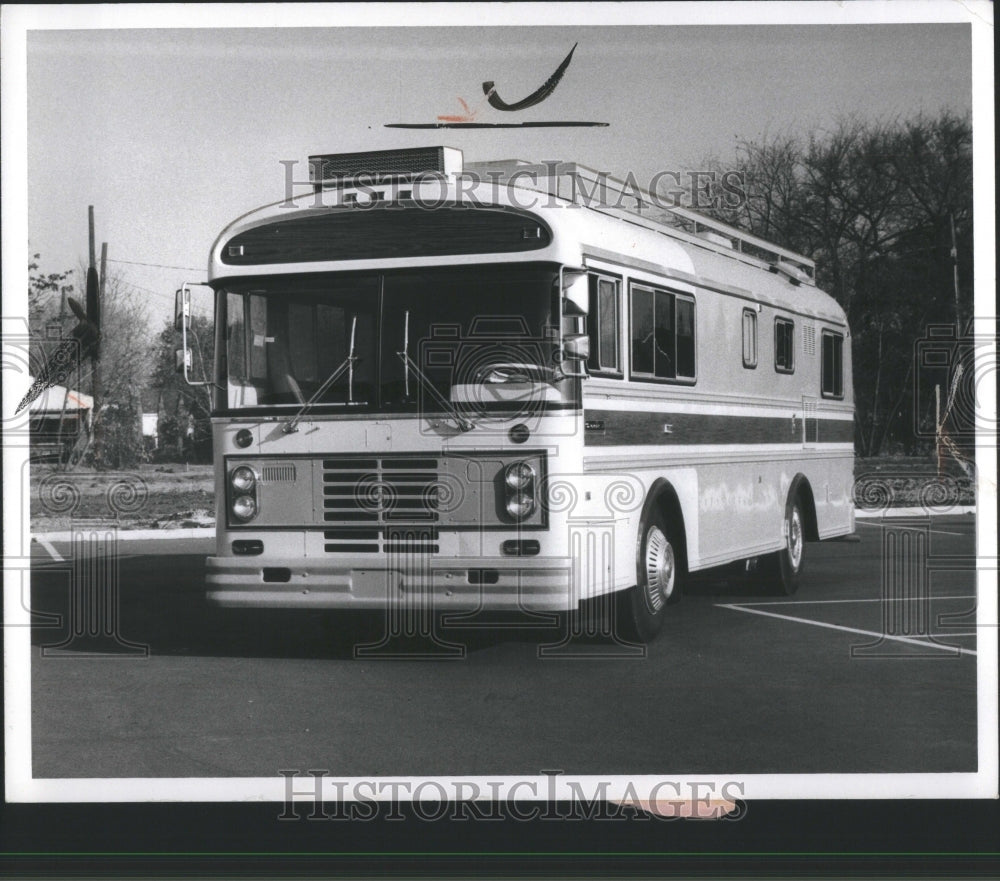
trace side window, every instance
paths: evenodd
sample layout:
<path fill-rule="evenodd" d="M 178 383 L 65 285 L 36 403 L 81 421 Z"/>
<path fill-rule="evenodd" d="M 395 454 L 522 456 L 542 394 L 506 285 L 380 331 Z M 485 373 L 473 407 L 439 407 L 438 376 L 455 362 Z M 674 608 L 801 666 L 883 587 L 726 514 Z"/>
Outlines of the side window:
<path fill-rule="evenodd" d="M 693 298 L 634 284 L 631 289 L 630 331 L 631 345 L 631 375 L 637 378 L 694 380 L 695 376 L 695 306 Z"/>
<path fill-rule="evenodd" d="M 631 374 L 650 376 L 654 375 L 654 293 L 651 289 L 634 287 L 631 291 Z"/>
<path fill-rule="evenodd" d="M 590 339 L 590 357 L 588 361 L 589 370 L 593 373 L 622 374 L 619 340 L 620 291 L 622 285 L 618 279 L 596 275 L 591 275 L 589 279 L 589 295 L 588 332 Z"/>
<path fill-rule="evenodd" d="M 790 373 L 794 372 L 794 325 L 791 320 L 780 318 L 775 318 L 775 368 L 776 372 Z"/>
<path fill-rule="evenodd" d="M 676 347 L 677 355 L 677 378 L 695 378 L 695 305 L 693 300 L 676 296 L 675 300 L 677 339 Z"/>
<path fill-rule="evenodd" d="M 262 296 L 251 294 L 249 298 L 250 308 L 250 332 L 249 336 L 250 354 L 250 378 L 256 380 L 266 380 L 268 376 L 268 360 L 266 344 L 268 337 L 268 311 L 267 300 Z M 269 331 L 274 334 L 273 327 Z"/>
<path fill-rule="evenodd" d="M 244 315 L 244 295 L 230 292 L 227 296 L 227 359 L 229 376 L 231 380 L 245 381 L 247 377 L 246 338 L 246 327 Z"/>
<path fill-rule="evenodd" d="M 843 335 L 823 330 L 822 337 L 822 375 L 821 382 L 823 397 L 843 398 Z"/>
<path fill-rule="evenodd" d="M 744 368 L 755 368 L 757 364 L 757 316 L 754 310 L 745 307 L 742 314 L 742 360 Z"/>

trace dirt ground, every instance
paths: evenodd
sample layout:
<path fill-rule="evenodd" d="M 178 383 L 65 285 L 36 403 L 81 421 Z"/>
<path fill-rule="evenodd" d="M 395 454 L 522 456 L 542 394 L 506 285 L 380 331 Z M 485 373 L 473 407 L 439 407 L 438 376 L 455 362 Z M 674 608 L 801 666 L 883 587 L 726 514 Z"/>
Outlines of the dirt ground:
<path fill-rule="evenodd" d="M 173 465 L 141 466 L 131 471 L 102 472 L 86 469 L 64 472 L 45 465 L 34 467 L 31 473 L 31 524 L 34 532 L 48 532 L 68 529 L 72 520 L 84 519 L 118 523 L 122 528 L 182 528 L 214 525 L 214 475 L 212 465 Z"/>
<path fill-rule="evenodd" d="M 33 468 L 31 474 L 31 530 L 39 533 L 67 530 L 75 518 L 115 522 L 125 529 L 210 527 L 214 525 L 214 479 L 212 465 L 168 465 L 142 466 L 130 472 L 97 472 L 85 469 L 63 473 L 43 464 Z M 855 466 L 855 498 L 859 508 L 880 508 L 930 505 L 938 508 L 975 504 L 974 484 L 953 461 L 945 462 L 939 478 L 932 457 L 884 457 L 876 459 L 857 459 Z"/>

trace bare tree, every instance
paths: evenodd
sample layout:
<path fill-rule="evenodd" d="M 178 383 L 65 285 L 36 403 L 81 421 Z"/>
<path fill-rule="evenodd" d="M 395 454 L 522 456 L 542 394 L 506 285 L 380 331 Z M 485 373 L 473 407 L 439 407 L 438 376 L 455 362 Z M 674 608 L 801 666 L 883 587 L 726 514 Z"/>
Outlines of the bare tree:
<path fill-rule="evenodd" d="M 762 141 L 740 140 L 729 165 L 716 161 L 709 167 L 742 173 L 747 200 L 740 206 L 726 206 L 721 198 L 712 213 L 721 219 L 816 259 L 818 283 L 844 307 L 852 327 L 858 452 L 870 456 L 882 451 L 890 440 L 911 447 L 914 439 L 906 434 L 913 408 L 924 405 L 913 399 L 914 347 L 928 324 L 954 320 L 959 326 L 971 303 L 971 127 L 968 119 L 945 112 L 934 118 L 922 114 L 906 121 L 874 122 L 851 118 L 840 121 L 833 129 L 801 139 L 785 133 Z"/>

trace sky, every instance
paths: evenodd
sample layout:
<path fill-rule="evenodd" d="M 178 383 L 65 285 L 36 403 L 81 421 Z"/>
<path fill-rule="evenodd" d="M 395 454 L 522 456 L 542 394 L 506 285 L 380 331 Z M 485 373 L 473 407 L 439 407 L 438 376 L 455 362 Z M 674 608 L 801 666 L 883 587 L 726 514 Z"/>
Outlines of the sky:
<path fill-rule="evenodd" d="M 848 115 L 884 120 L 947 110 L 961 114 L 971 109 L 970 28 L 963 24 L 724 26 L 578 26 L 571 24 L 528 27 L 315 28 L 30 30 L 27 35 L 28 236 L 47 273 L 72 268 L 87 258 L 87 205 L 95 207 L 98 247 L 106 240 L 111 267 L 147 297 L 156 327 L 172 312 L 173 291 L 183 281 L 203 281 L 209 248 L 224 225 L 254 207 L 284 197 L 284 160 L 300 160 L 299 177 L 307 177 L 307 155 L 441 144 L 462 148 L 468 161 L 504 158 L 569 160 L 646 181 L 659 170 L 696 170 L 707 157 L 730 157 L 737 138 L 760 138 L 774 133 L 818 134 Z M 461 113 L 460 97 L 479 112 L 478 121 L 590 120 L 610 123 L 607 128 L 510 131 L 402 131 L 383 128 L 386 122 L 433 122 L 438 115 Z M 492 79 L 504 100 L 515 101 L 540 86 L 575 43 L 579 43 L 567 72 L 550 99 L 519 114 L 503 114 L 484 104 L 481 82 Z"/>

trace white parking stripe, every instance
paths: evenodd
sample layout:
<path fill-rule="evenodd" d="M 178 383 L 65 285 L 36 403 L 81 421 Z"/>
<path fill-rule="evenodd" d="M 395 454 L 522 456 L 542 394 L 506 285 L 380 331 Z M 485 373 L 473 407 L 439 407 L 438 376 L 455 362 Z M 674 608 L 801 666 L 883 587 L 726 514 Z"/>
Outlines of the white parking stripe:
<path fill-rule="evenodd" d="M 931 529 L 927 531 L 934 533 L 956 536 L 967 536 L 973 534 L 970 532 L 955 532 L 937 529 Z M 878 522 L 875 523 L 863 520 L 857 520 L 856 524 L 877 527 L 891 526 L 893 528 L 902 528 L 897 525 Z M 915 526 L 913 527 L 901 527 L 908 528 L 919 529 Z"/>
<path fill-rule="evenodd" d="M 954 646 L 945 646 L 932 642 L 927 642 L 925 638 L 921 639 L 909 637 L 904 637 L 807 619 L 799 618 L 753 608 L 730 604 L 718 604 L 717 607 L 754 614 L 830 629 L 853 633 L 915 645 L 921 647 L 930 647 L 944 651 L 962 654 L 976 655 L 977 651 Z"/>
<path fill-rule="evenodd" d="M 50 555 L 55 562 L 64 562 L 64 558 L 60 555 L 50 541 L 48 541 L 45 537 L 36 535 L 34 538 Z"/>
<path fill-rule="evenodd" d="M 938 601 L 943 600 L 954 600 L 977 599 L 977 595 L 959 595 L 951 596 L 912 597 L 898 598 L 869 598 L 814 600 L 793 600 L 750 602 L 735 604 L 742 606 L 780 605 L 834 604 L 866 603 L 887 602 L 914 602 L 924 600 Z"/>

